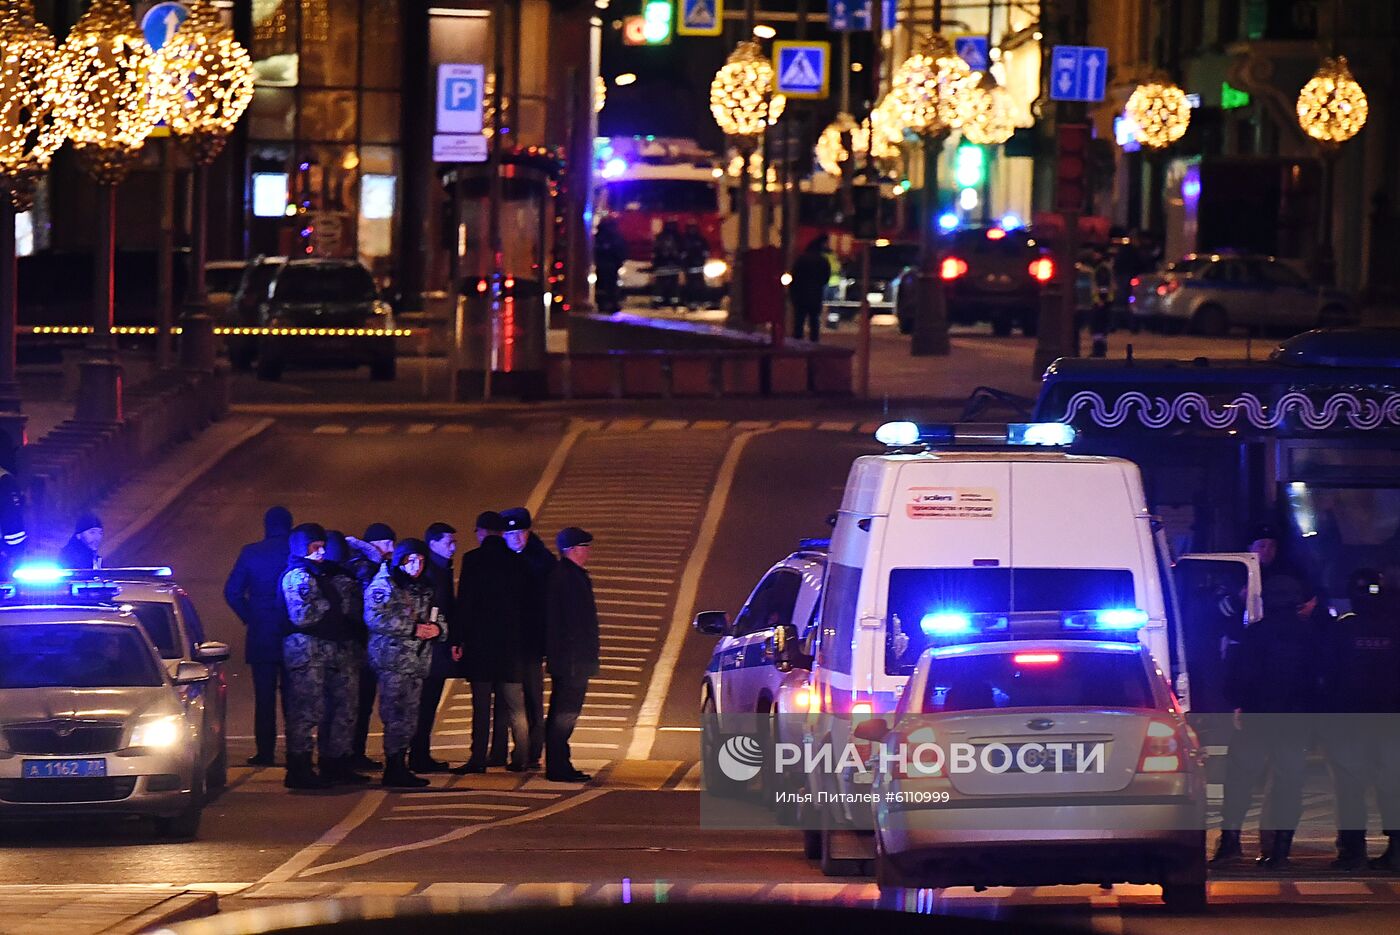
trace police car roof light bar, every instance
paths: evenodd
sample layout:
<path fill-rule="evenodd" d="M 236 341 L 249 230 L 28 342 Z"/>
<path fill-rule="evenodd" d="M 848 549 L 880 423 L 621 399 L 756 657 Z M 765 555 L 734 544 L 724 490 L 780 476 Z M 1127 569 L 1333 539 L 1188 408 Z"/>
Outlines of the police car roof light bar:
<path fill-rule="evenodd" d="M 35 563 L 16 567 L 11 574 L 14 581 L 26 584 L 55 584 L 72 576 L 73 572 L 51 563 Z"/>
<path fill-rule="evenodd" d="M 1075 441 L 1076 432 L 1072 425 L 1064 423 L 976 423 L 942 424 L 918 423 L 910 421 L 895 421 L 882 424 L 877 429 L 875 435 L 877 441 L 892 448 L 951 446 L 966 445 L 970 446 L 1063 447 L 1071 445 Z"/>
<path fill-rule="evenodd" d="M 132 567 L 106 567 L 98 569 L 90 569 L 71 570 L 67 572 L 67 576 L 72 578 L 86 581 L 132 579 L 153 577 L 166 578 L 173 576 L 173 570 L 167 566 L 134 566 Z"/>

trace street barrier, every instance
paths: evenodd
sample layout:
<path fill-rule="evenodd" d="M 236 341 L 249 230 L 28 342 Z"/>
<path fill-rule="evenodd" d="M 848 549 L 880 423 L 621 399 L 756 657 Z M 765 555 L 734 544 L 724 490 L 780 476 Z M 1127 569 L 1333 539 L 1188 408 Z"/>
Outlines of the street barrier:
<path fill-rule="evenodd" d="M 190 438 L 227 413 L 229 403 L 228 370 L 222 366 L 212 371 L 171 371 L 158 374 L 125 392 L 125 420 L 117 424 L 66 420 L 40 439 L 19 449 L 19 479 L 25 494 L 31 552 L 52 551 L 67 538 L 74 517 L 100 500 L 107 492 L 174 443 Z"/>
<path fill-rule="evenodd" d="M 844 349 L 786 350 L 618 350 L 548 354 L 546 360 L 549 395 L 553 398 L 716 398 L 740 396 L 847 395 L 851 393 L 852 352 Z"/>

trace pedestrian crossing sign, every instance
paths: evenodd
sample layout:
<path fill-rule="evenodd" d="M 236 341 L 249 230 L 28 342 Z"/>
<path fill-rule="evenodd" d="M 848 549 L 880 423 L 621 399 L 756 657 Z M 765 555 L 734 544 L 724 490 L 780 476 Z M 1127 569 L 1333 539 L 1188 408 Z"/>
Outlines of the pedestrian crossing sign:
<path fill-rule="evenodd" d="M 828 97 L 830 53 L 830 43 L 817 41 L 781 41 L 773 44 L 773 61 L 777 92 L 793 98 L 821 99 Z"/>
<path fill-rule="evenodd" d="M 704 36 L 720 36 L 723 31 L 724 0 L 681 0 L 681 14 L 677 27 L 677 33 L 681 35 Z"/>

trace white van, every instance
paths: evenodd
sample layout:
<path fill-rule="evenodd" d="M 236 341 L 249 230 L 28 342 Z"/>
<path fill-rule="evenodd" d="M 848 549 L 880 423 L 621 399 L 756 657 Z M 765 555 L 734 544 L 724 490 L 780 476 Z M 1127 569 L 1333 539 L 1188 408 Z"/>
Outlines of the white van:
<path fill-rule="evenodd" d="M 937 646 L 1005 640 L 1091 638 L 1142 642 L 1181 696 L 1186 693 L 1185 649 L 1172 579 L 1172 564 L 1160 526 L 1148 510 L 1137 465 L 1119 458 L 1075 455 L 1032 446 L 1066 444 L 1074 431 L 1065 425 L 947 427 L 932 435 L 939 450 L 908 450 L 929 443 L 930 431 L 907 422 L 883 426 L 877 438 L 901 452 L 857 458 L 850 470 L 831 543 L 810 677 L 815 742 L 831 741 L 839 750 L 849 740 L 852 717 L 892 712 L 923 651 Z M 1250 556 L 1235 556 L 1252 597 L 1258 594 L 1258 571 Z M 839 873 L 831 830 L 820 840 L 823 869 Z M 841 794 L 870 779 L 870 773 L 849 772 L 831 780 Z M 1218 564 L 1225 556 L 1190 556 Z"/>

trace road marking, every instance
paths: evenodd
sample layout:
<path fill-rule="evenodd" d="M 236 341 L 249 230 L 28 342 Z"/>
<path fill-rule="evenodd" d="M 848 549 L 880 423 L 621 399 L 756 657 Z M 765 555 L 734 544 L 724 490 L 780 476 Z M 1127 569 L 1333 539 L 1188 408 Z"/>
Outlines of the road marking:
<path fill-rule="evenodd" d="M 517 813 L 528 810 L 528 806 L 470 802 L 462 803 L 454 803 L 445 802 L 421 805 L 402 805 L 392 807 L 391 812 L 410 812 L 429 811 L 446 808 L 457 809 L 476 809 L 484 811 Z"/>
<path fill-rule="evenodd" d="M 388 795 L 385 791 L 371 790 L 365 793 L 354 809 L 313 843 L 303 848 L 282 864 L 264 876 L 259 882 L 264 884 L 288 882 L 303 872 L 325 854 L 344 841 L 347 836 L 374 815 Z"/>
<path fill-rule="evenodd" d="M 318 425 L 312 430 L 312 434 L 329 435 L 338 435 L 347 434 L 349 430 L 347 426 L 332 424 Z"/>
<path fill-rule="evenodd" d="M 584 430 L 578 423 L 574 422 L 556 447 L 549 461 L 527 499 L 525 506 L 533 514 L 538 514 L 550 489 L 556 481 L 563 468 L 569 454 Z"/>
<path fill-rule="evenodd" d="M 320 867 L 303 871 L 302 876 L 314 876 L 358 866 L 362 866 L 396 855 L 430 848 L 469 837 L 488 827 L 494 829 L 540 820 L 583 805 L 605 794 L 607 789 L 585 789 L 576 795 L 562 801 L 553 803 L 537 811 L 509 817 L 489 825 L 480 825 L 456 829 L 445 834 L 428 839 L 380 849 Z"/>
<path fill-rule="evenodd" d="M 731 443 L 718 472 L 701 526 L 694 540 L 690 559 L 686 564 L 674 605 L 672 617 L 650 684 L 639 714 L 627 758 L 638 760 L 649 759 L 655 742 L 660 718 L 686 635 L 689 631 L 700 578 L 707 563 L 734 481 L 740 457 L 751 439 L 757 436 L 758 432 L 746 432 L 737 436 Z"/>
<path fill-rule="evenodd" d="M 414 423 L 407 426 L 407 433 L 415 435 L 428 434 L 433 432 L 438 426 L 434 423 Z"/>
<path fill-rule="evenodd" d="M 469 424 L 457 423 L 449 423 L 442 426 L 441 430 L 443 433 L 460 434 L 468 434 L 474 431 L 474 426 Z"/>
<path fill-rule="evenodd" d="M 387 435 L 392 427 L 386 424 L 371 424 L 359 426 L 355 430 L 355 434 L 364 435 Z"/>
<path fill-rule="evenodd" d="M 655 633 L 660 627 L 652 626 L 648 626 L 624 624 L 600 624 L 600 629 L 611 630 L 619 630 L 632 632 Z"/>
<path fill-rule="evenodd" d="M 663 608 L 667 605 L 663 602 L 655 602 L 631 600 L 627 599 L 602 598 L 595 601 L 599 605 L 646 607 Z"/>
<path fill-rule="evenodd" d="M 850 432 L 855 429 L 855 422 L 840 422 L 830 421 L 820 423 L 817 428 L 823 431 Z"/>

